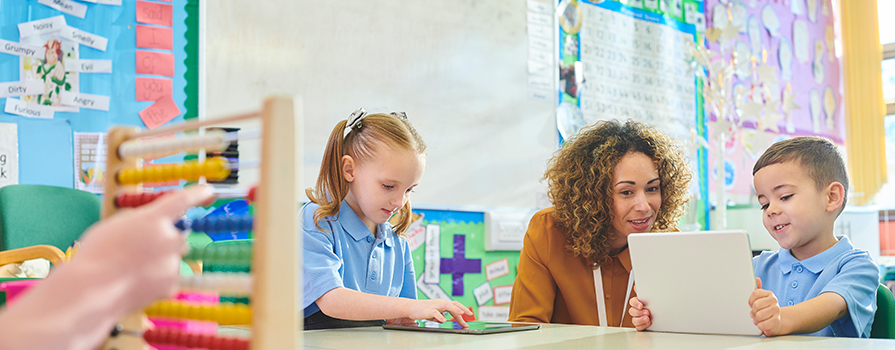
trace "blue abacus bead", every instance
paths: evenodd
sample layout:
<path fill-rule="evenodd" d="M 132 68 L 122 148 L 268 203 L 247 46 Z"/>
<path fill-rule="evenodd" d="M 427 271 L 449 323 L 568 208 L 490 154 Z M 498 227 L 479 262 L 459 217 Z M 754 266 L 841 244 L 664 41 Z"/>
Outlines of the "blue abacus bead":
<path fill-rule="evenodd" d="M 204 218 L 200 218 L 190 222 L 190 229 L 193 231 L 204 232 L 203 228 L 205 219 Z"/>
<path fill-rule="evenodd" d="M 205 217 L 203 222 L 202 231 L 207 233 L 210 232 L 215 232 L 214 227 L 218 221 L 218 217 Z"/>
<path fill-rule="evenodd" d="M 229 227 L 229 220 L 225 220 L 217 219 L 216 217 L 212 230 L 215 232 L 224 232 L 229 230 L 228 225 Z"/>
<path fill-rule="evenodd" d="M 239 227 L 238 231 L 247 231 L 252 230 L 253 224 L 253 218 L 250 216 L 243 216 L 239 222 Z"/>
<path fill-rule="evenodd" d="M 190 220 L 188 219 L 182 219 L 175 223 L 175 225 L 178 229 L 182 231 L 187 229 L 190 228 Z"/>

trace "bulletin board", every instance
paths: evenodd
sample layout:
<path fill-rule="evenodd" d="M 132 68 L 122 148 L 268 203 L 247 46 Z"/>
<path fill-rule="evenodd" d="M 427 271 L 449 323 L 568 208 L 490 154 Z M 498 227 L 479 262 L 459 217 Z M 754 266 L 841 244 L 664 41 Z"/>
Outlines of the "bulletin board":
<path fill-rule="evenodd" d="M 725 113 L 730 118 L 719 118 L 718 113 L 707 113 L 707 124 L 712 137 L 718 137 L 721 132 L 725 133 L 723 141 L 710 143 L 718 150 L 723 143 L 724 188 L 732 200 L 741 203 L 755 202 L 752 187 L 752 167 L 759 156 L 773 142 L 795 136 L 816 135 L 825 137 L 840 145 L 844 144 L 845 128 L 840 87 L 841 63 L 835 52 L 835 23 L 833 3 L 829 0 L 754 1 L 736 0 L 705 0 L 707 26 L 706 41 L 710 59 L 722 65 L 730 65 L 733 70 L 731 86 L 727 95 L 732 113 Z M 717 187 L 719 158 L 712 155 L 709 159 L 711 168 L 710 188 Z M 730 63 L 734 55 L 740 58 L 736 63 Z"/>
<path fill-rule="evenodd" d="M 168 1 L 137 1 L 103 0 L 92 2 L 30 0 L 26 1 L 3 1 L 0 5 L 0 39 L 20 45 L 25 44 L 39 47 L 41 56 L 27 57 L 5 51 L 0 54 L 0 83 L 23 83 L 29 80 L 38 80 L 37 94 L 17 95 L 0 98 L 0 105 L 5 107 L 0 115 L 0 122 L 17 125 L 18 183 L 75 187 L 77 174 L 89 167 L 75 169 L 75 145 L 94 143 L 111 125 L 131 125 L 143 128 L 155 127 L 169 120 L 179 121 L 196 115 L 197 41 L 197 1 L 178 0 Z M 44 111 L 40 117 L 21 112 L 25 109 Z M 85 157 L 83 163 L 101 164 L 100 158 Z"/>
<path fill-rule="evenodd" d="M 444 299 L 457 301 L 473 310 L 477 320 L 506 321 L 509 314 L 509 303 L 519 258 L 519 251 L 484 251 L 484 213 L 478 212 L 427 210 L 415 209 L 414 213 L 423 215 L 409 230 L 409 239 L 416 276 L 419 299 Z"/>
<path fill-rule="evenodd" d="M 557 126 L 562 137 L 567 138 L 583 126 L 592 124 L 598 120 L 617 119 L 632 119 L 656 126 L 673 138 L 692 144 L 692 134 L 696 129 L 697 115 L 695 79 L 687 63 L 688 48 L 696 39 L 696 22 L 703 23 L 701 7 L 689 5 L 685 16 L 683 2 L 679 0 L 663 11 L 659 1 L 624 1 L 581 1 L 560 1 L 559 40 L 559 97 Z"/>
<path fill-rule="evenodd" d="M 556 125 L 560 140 L 568 139 L 581 128 L 601 120 L 634 120 L 655 126 L 677 141 L 688 151 L 694 176 L 690 193 L 694 199 L 683 224 L 704 227 L 708 211 L 707 190 L 705 178 L 706 156 L 697 139 L 704 137 L 705 132 L 699 86 L 689 59 L 690 51 L 706 27 L 702 1 L 678 0 L 619 0 L 615 1 L 559 0 L 556 12 L 558 16 L 558 94 L 556 116 Z"/>

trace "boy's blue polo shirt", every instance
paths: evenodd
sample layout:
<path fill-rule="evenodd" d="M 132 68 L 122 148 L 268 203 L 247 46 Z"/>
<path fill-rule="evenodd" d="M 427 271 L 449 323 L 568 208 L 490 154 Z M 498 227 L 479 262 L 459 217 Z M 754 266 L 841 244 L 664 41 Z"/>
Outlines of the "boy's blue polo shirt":
<path fill-rule="evenodd" d="M 843 297 L 847 304 L 848 314 L 820 331 L 807 335 L 820 336 L 869 337 L 872 322 L 876 308 L 876 291 L 879 284 L 879 269 L 870 256 L 868 252 L 854 248 L 847 237 L 841 237 L 837 244 L 816 256 L 800 261 L 793 257 L 788 249 L 781 249 L 772 252 L 767 251 L 753 258 L 755 274 L 762 282 L 762 288 L 773 292 L 777 298 L 779 306 L 786 307 L 814 298 L 825 292 L 833 292 Z"/>
<path fill-rule="evenodd" d="M 299 214 L 303 241 L 303 299 L 304 317 L 310 316 L 320 310 L 315 301 L 327 292 L 338 287 L 343 287 L 366 293 L 387 296 L 417 298 L 411 250 L 407 241 L 399 238 L 389 223 L 378 224 L 377 230 L 380 234 L 375 237 L 346 202 L 342 200 L 338 217 L 328 217 L 331 221 L 321 220 L 320 225 L 328 232 L 317 229 L 313 220 L 314 212 L 320 205 L 310 203 L 303 207 Z"/>

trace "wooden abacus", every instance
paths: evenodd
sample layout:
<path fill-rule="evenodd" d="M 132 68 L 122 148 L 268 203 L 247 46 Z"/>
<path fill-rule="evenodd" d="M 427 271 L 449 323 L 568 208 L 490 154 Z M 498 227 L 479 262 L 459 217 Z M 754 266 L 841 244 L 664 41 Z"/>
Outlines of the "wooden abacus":
<path fill-rule="evenodd" d="M 202 134 L 175 139 L 140 141 L 146 138 L 176 133 L 245 120 L 261 119 L 261 154 L 259 183 L 254 190 L 255 218 L 240 218 L 236 225 L 242 227 L 251 226 L 253 235 L 250 288 L 242 277 L 199 275 L 186 281 L 181 285 L 201 285 L 205 288 L 222 288 L 245 292 L 250 290 L 250 307 L 224 306 L 214 307 L 178 306 L 175 302 L 163 301 L 147 309 L 182 309 L 174 312 L 186 318 L 197 316 L 224 324 L 251 324 L 250 338 L 213 335 L 195 335 L 143 330 L 144 313 L 137 313 L 126 318 L 104 345 L 102 349 L 143 350 L 149 341 L 167 346 L 185 348 L 230 349 L 297 349 L 301 341 L 301 330 L 296 301 L 300 297 L 297 282 L 299 246 L 297 237 L 295 185 L 297 181 L 295 167 L 296 159 L 295 119 L 292 98 L 274 97 L 265 100 L 261 111 L 216 119 L 184 123 L 142 132 L 130 127 L 114 127 L 109 130 L 106 173 L 111 175 L 105 182 L 102 217 L 110 217 L 123 206 L 139 206 L 158 198 L 158 193 L 142 193 L 142 182 L 162 182 L 180 179 L 191 181 L 204 177 L 210 179 L 227 177 L 229 166 L 224 158 L 213 158 L 177 165 L 141 167 L 140 158 L 185 151 L 212 150 L 225 144 L 219 134 Z"/>

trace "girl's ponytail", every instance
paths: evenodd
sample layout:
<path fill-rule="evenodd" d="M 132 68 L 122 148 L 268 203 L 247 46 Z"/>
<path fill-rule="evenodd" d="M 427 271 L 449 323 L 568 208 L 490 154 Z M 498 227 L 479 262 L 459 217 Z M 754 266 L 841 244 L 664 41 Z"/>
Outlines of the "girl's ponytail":
<path fill-rule="evenodd" d="M 324 218 L 338 214 L 340 210 L 340 204 L 347 194 L 348 184 L 343 175 L 341 164 L 341 158 L 345 154 L 344 149 L 347 139 L 353 137 L 353 133 L 349 134 L 347 138 L 343 136 L 347 121 L 343 119 L 335 126 L 330 135 L 325 149 L 316 185 L 315 187 L 306 189 L 306 194 L 310 201 L 319 205 L 314 214 L 315 227 L 321 230 L 320 221 Z"/>

